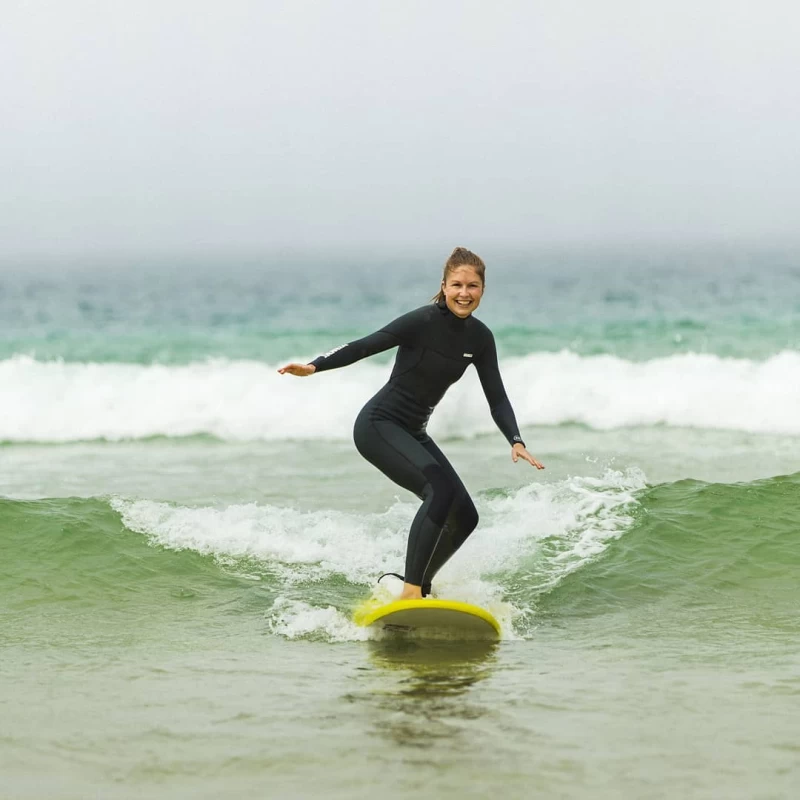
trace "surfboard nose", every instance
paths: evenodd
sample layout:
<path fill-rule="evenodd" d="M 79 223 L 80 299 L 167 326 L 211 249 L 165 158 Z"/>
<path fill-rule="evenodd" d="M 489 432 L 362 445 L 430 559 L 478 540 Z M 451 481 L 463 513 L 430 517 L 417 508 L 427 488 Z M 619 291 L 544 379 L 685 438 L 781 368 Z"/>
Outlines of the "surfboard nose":
<path fill-rule="evenodd" d="M 456 601 L 426 598 L 422 600 L 401 600 L 385 603 L 369 601 L 355 610 L 353 620 L 359 626 L 401 633 L 408 633 L 423 637 L 440 638 L 480 638 L 498 640 L 501 635 L 501 629 L 497 620 L 489 611 L 472 604 Z"/>

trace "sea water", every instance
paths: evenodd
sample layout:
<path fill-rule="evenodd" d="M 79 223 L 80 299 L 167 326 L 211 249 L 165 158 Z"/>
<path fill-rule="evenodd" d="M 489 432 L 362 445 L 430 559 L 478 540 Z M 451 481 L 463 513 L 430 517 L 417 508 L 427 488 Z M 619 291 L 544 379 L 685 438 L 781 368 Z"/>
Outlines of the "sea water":
<path fill-rule="evenodd" d="M 351 622 L 351 610 L 374 590 L 378 574 L 403 569 L 406 534 L 418 502 L 358 457 L 350 437 L 355 414 L 391 371 L 391 353 L 305 380 L 276 374 L 283 362 L 310 359 L 428 301 L 441 278 L 438 260 L 339 253 L 336 258 L 289 255 L 246 259 L 8 266 L 0 285 L 0 798 L 397 797 L 413 792 L 432 797 L 795 797 L 800 781 L 800 254 L 784 250 L 682 249 L 489 253 L 486 294 L 477 315 L 494 330 L 503 377 L 529 450 L 548 467 L 543 473 L 511 461 L 509 447 L 493 424 L 473 370 L 449 391 L 431 419 L 430 431 L 462 476 L 480 511 L 481 525 L 434 582 L 437 594 L 489 607 L 504 628 L 501 644 L 374 640 Z"/>

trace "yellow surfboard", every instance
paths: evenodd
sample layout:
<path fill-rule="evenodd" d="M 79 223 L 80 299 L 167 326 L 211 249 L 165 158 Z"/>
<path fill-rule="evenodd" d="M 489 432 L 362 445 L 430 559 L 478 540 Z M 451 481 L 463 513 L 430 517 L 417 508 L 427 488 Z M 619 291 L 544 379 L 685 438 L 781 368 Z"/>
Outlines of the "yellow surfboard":
<path fill-rule="evenodd" d="M 391 632 L 399 632 L 422 636 L 495 640 L 500 638 L 500 624 L 490 612 L 478 606 L 464 602 L 426 598 L 421 600 L 399 600 L 387 603 L 369 601 L 357 608 L 354 614 L 354 622 L 361 626 Z"/>

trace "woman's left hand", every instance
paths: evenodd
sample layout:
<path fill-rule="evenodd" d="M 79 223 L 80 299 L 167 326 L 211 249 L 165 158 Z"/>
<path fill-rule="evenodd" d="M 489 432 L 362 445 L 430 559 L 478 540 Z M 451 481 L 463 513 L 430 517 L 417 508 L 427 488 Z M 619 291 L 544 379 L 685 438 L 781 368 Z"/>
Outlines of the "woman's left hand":
<path fill-rule="evenodd" d="M 545 468 L 543 464 L 536 460 L 526 449 L 522 444 L 515 444 L 512 448 L 512 460 L 516 463 L 521 458 L 540 470 Z"/>

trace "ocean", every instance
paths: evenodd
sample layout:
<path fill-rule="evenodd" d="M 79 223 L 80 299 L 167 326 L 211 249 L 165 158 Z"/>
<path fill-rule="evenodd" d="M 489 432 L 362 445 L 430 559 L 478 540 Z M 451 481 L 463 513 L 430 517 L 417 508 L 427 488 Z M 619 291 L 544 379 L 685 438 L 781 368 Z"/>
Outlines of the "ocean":
<path fill-rule="evenodd" d="M 437 290 L 443 257 L 350 254 L 13 265 L 0 274 L 0 798 L 316 798 L 394 798 L 413 792 L 436 798 L 791 798 L 800 786 L 800 250 L 710 247 L 487 252 L 487 291 L 476 315 L 494 330 L 504 381 L 530 452 L 547 466 L 543 473 L 511 460 L 508 445 L 494 426 L 474 370 L 448 392 L 428 427 L 473 494 L 482 523 L 433 584 L 439 595 L 478 603 L 495 613 L 504 631 L 500 644 L 371 638 L 351 622 L 352 609 L 374 591 L 380 573 L 403 570 L 406 535 L 418 502 L 360 458 L 350 439 L 355 414 L 388 377 L 393 352 L 304 380 L 276 373 L 289 360 L 308 360 L 427 302 Z"/>

